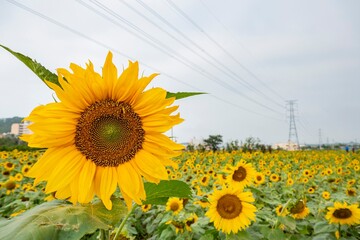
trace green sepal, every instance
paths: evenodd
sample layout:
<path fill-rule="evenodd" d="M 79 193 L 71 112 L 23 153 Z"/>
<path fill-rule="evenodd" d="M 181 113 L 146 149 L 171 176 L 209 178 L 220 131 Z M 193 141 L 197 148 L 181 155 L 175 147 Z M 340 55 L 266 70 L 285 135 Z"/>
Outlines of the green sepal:
<path fill-rule="evenodd" d="M 184 182 L 176 180 L 171 180 L 167 181 L 163 180 L 158 184 L 147 182 L 144 183 L 144 187 L 146 192 L 146 201 L 143 202 L 143 204 L 165 205 L 169 198 L 170 197 L 176 197 L 186 199 L 191 199 L 191 195 L 192 195 L 189 185 Z"/>
<path fill-rule="evenodd" d="M 0 239 L 5 240 L 9 240 L 20 239 L 24 240 L 39 239 L 81 239 L 84 235 L 94 233 L 96 230 L 101 229 L 107 230 L 113 228 L 118 221 L 127 214 L 127 209 L 123 202 L 119 199 L 112 199 L 113 206 L 111 211 L 107 210 L 101 202 L 102 201 L 96 201 L 91 204 L 77 205 L 70 204 L 63 201 L 57 200 L 46 202 L 31 209 L 11 219 L 0 219 Z"/>
<path fill-rule="evenodd" d="M 15 52 L 7 47 L 4 46 L 0 44 L 0 46 L 9 52 L 14 56 L 20 60 L 22 62 L 32 71 L 43 81 L 48 81 L 53 83 L 61 87 L 59 82 L 58 80 L 58 76 L 47 69 L 39 63 L 29 57 L 17 52 Z"/>
<path fill-rule="evenodd" d="M 176 97 L 175 98 L 176 100 L 189 97 L 197 95 L 205 94 L 207 93 L 201 92 L 176 92 L 178 93 L 167 92 L 166 98 Z"/>

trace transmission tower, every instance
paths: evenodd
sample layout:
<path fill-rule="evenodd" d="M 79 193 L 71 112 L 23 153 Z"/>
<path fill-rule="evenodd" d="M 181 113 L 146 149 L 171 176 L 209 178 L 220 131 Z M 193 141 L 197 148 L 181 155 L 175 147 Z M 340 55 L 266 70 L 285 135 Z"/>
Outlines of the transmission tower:
<path fill-rule="evenodd" d="M 289 125 L 289 136 L 288 141 L 289 147 L 291 142 L 296 143 L 299 149 L 300 145 L 299 142 L 298 137 L 295 120 L 295 116 L 294 111 L 295 113 L 296 100 L 288 100 L 287 103 L 289 114 L 289 120 L 290 118 Z"/>

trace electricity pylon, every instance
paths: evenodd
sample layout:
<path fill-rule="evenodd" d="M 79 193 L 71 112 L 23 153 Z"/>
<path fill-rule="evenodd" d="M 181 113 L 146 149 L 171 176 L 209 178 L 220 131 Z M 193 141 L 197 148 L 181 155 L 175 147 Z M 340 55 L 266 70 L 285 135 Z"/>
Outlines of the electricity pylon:
<path fill-rule="evenodd" d="M 289 114 L 289 136 L 288 141 L 289 147 L 291 142 L 298 144 L 297 145 L 299 149 L 300 147 L 297 131 L 296 127 L 294 110 L 295 106 L 296 100 L 288 100 L 287 103 Z"/>

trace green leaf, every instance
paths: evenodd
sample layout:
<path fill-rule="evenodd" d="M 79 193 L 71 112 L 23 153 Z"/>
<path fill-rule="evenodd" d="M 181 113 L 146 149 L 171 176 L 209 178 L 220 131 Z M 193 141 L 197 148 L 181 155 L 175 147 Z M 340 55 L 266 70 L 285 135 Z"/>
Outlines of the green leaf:
<path fill-rule="evenodd" d="M 288 216 L 284 217 L 279 216 L 278 218 L 281 223 L 285 225 L 288 229 L 293 230 L 297 229 L 296 228 L 296 220 L 293 218 Z"/>
<path fill-rule="evenodd" d="M 184 182 L 176 180 L 171 180 L 167 181 L 162 181 L 158 184 L 148 182 L 144 183 L 144 185 L 146 193 L 146 201 L 142 204 L 154 204 L 165 205 L 169 197 L 187 198 L 191 198 L 191 190 L 189 186 Z"/>
<path fill-rule="evenodd" d="M 335 232 L 337 230 L 337 226 L 330 224 L 326 221 L 319 221 L 321 222 L 317 222 L 314 226 L 314 234 L 327 233 L 331 232 Z"/>
<path fill-rule="evenodd" d="M 45 82 L 45 80 L 53 83 L 59 86 L 60 86 L 60 84 L 58 80 L 58 76 L 50 71 L 44 67 L 39 63 L 29 57 L 26 56 L 20 53 L 12 51 L 12 50 L 2 45 L 0 45 L 0 46 L 9 52 L 14 56 L 20 60 L 22 62 L 31 70 L 43 81 Z"/>
<path fill-rule="evenodd" d="M 285 235 L 282 230 L 278 229 L 271 229 L 267 237 L 269 240 L 273 240 L 286 239 Z"/>
<path fill-rule="evenodd" d="M 68 204 L 60 200 L 56 200 L 39 205 L 11 219 L 0 219 L 0 239 L 5 240 L 10 240 L 19 239 L 23 240 L 38 239 L 79 239 L 85 235 L 93 233 L 98 229 L 109 229 L 127 213 L 127 209 L 121 201 L 116 198 L 113 202 L 113 207 L 112 211 L 107 211 L 100 201 L 94 204 L 76 205 Z"/>
<path fill-rule="evenodd" d="M 167 92 L 166 98 L 176 97 L 175 98 L 176 100 L 189 97 L 192 96 L 203 94 L 207 94 L 203 92 L 176 92 L 178 93 Z"/>

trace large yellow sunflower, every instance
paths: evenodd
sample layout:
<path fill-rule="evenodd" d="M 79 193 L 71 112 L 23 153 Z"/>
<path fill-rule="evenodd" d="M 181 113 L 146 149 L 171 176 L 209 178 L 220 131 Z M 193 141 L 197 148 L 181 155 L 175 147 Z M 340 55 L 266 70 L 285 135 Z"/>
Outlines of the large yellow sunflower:
<path fill-rule="evenodd" d="M 255 221 L 255 216 L 256 208 L 254 205 L 250 204 L 256 200 L 253 197 L 251 192 L 244 192 L 238 188 L 225 188 L 221 190 L 215 190 L 213 194 L 209 197 L 210 205 L 209 209 L 206 213 L 206 216 L 209 217 L 210 221 L 214 223 L 215 228 L 222 231 L 227 234 L 231 232 L 236 233 L 240 230 L 247 228 L 250 225 L 251 221 Z"/>
<path fill-rule="evenodd" d="M 225 181 L 231 185 L 241 188 L 243 188 L 250 185 L 254 180 L 257 171 L 254 169 L 251 163 L 247 163 L 243 160 L 238 162 L 235 166 L 228 166 L 228 168 L 223 171 L 229 173 Z"/>
<path fill-rule="evenodd" d="M 338 223 L 342 225 L 345 224 L 352 225 L 359 224 L 360 222 L 360 210 L 357 204 L 348 205 L 345 201 L 345 203 L 335 202 L 333 207 L 329 207 L 327 213 L 325 217 L 330 223 Z"/>
<path fill-rule="evenodd" d="M 111 196 L 115 191 L 118 185 L 129 208 L 133 200 L 139 204 L 146 198 L 142 179 L 142 175 L 146 180 L 157 183 L 168 176 L 164 165 L 177 165 L 169 159 L 178 155 L 183 146 L 175 143 L 163 134 L 177 124 L 183 121 L 178 115 L 171 115 L 179 106 L 169 106 L 174 102 L 174 98 L 166 99 L 166 90 L 159 88 L 154 88 L 144 91 L 148 84 L 158 74 L 153 74 L 148 77 L 138 78 L 139 67 L 137 62 L 129 62 L 129 66 L 118 76 L 117 69 L 112 62 L 112 55 L 110 51 L 102 69 L 102 75 L 95 72 L 91 62 L 84 68 L 74 64 L 69 65 L 72 73 L 64 69 L 57 69 L 60 86 L 46 82 L 55 92 L 58 98 L 57 102 L 35 108 L 26 120 L 33 122 L 29 127 L 33 133 L 22 137 L 33 147 L 48 148 L 44 154 L 28 173 L 28 176 L 35 178 L 35 185 L 41 181 L 47 181 L 46 193 L 56 192 L 56 197 L 62 199 L 69 198 L 71 202 L 88 203 L 96 193 L 108 210 L 112 208 Z"/>

